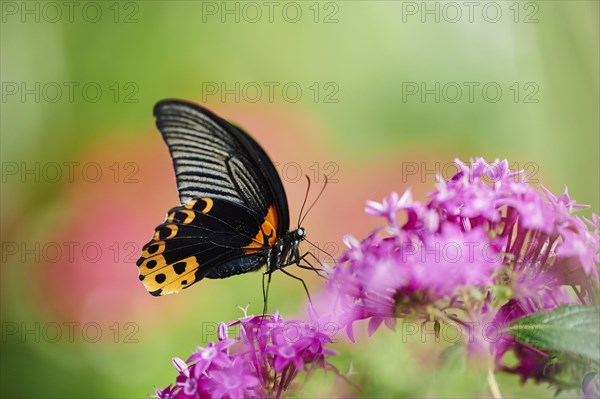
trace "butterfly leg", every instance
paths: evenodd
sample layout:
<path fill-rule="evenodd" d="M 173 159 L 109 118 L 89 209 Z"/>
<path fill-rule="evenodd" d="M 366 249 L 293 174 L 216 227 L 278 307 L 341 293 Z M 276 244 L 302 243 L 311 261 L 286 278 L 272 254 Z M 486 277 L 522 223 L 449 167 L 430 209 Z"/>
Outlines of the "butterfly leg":
<path fill-rule="evenodd" d="M 321 274 L 321 273 L 325 269 L 316 267 L 306 259 L 309 255 L 313 257 L 321 266 L 322 264 L 321 262 L 312 252 L 308 251 L 301 256 L 300 257 L 299 252 L 295 254 L 294 259 L 296 259 L 289 264 L 296 264 L 300 268 L 310 270 L 316 273 L 321 277 L 325 278 L 328 277 Z M 304 261 L 308 266 L 300 264 L 301 261 Z"/>
<path fill-rule="evenodd" d="M 310 265 L 310 268 L 319 274 L 320 271 L 324 271 L 327 275 L 326 278 L 329 274 L 329 273 L 323 266 L 323 264 L 318 258 L 315 254 L 309 251 L 303 255 L 303 258 L 307 256 L 308 255 L 312 256 L 321 267 L 322 268 L 315 268 L 308 260 L 304 259 L 306 263 Z"/>
<path fill-rule="evenodd" d="M 328 275 L 321 273 L 325 270 L 317 268 L 309 262 L 305 260 L 305 262 L 310 266 L 301 265 L 299 264 L 296 266 L 302 269 L 313 271 L 320 277 L 323 278 L 327 278 Z"/>
<path fill-rule="evenodd" d="M 272 274 L 272 272 L 266 271 L 263 274 L 262 282 L 263 302 L 263 313 L 262 311 L 263 316 L 265 315 L 267 311 L 268 301 L 268 296 L 269 290 Z M 265 279 L 267 276 L 267 283 L 265 288 Z"/>
<path fill-rule="evenodd" d="M 310 294 L 306 285 L 303 279 L 292 274 L 287 271 L 282 267 L 280 267 L 279 270 L 290 277 L 295 278 L 293 279 L 299 280 L 302 284 L 307 295 L 310 303 L 312 304 L 312 302 Z"/>

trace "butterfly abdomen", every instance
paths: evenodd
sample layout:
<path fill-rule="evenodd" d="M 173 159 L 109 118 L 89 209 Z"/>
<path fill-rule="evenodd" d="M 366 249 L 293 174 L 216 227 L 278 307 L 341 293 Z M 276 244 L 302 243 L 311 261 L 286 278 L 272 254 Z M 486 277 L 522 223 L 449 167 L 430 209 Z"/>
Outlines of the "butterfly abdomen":
<path fill-rule="evenodd" d="M 266 263 L 266 256 L 262 253 L 258 253 L 254 255 L 248 255 L 226 262 L 219 267 L 214 269 L 211 273 L 206 276 L 207 278 L 216 279 L 226 278 L 235 275 L 258 270 Z"/>

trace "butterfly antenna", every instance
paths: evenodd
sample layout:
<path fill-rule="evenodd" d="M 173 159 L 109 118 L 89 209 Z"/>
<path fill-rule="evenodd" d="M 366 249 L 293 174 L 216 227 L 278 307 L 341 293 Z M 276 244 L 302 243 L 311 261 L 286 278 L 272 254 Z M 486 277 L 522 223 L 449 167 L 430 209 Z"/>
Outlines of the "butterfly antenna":
<path fill-rule="evenodd" d="M 306 212 L 306 213 L 299 222 L 298 224 L 300 227 L 300 225 L 303 221 L 310 211 L 314 206 L 317 202 L 321 196 L 328 184 L 328 180 L 326 175 L 324 175 L 324 184 L 321 190 L 316 198 L 312 204 L 308 209 Z"/>
<path fill-rule="evenodd" d="M 303 211 L 307 200 L 311 185 L 311 183 L 310 179 L 308 175 L 305 175 L 305 176 L 307 180 L 307 188 L 305 194 L 305 196 L 303 202 L 298 219 L 298 227 L 300 227 L 301 220 Z"/>

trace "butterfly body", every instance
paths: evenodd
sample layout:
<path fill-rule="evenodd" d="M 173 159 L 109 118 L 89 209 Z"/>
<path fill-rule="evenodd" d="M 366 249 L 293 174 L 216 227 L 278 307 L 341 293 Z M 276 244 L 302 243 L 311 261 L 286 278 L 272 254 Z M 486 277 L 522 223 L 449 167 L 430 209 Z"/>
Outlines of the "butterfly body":
<path fill-rule="evenodd" d="M 299 228 L 295 230 L 288 232 L 281 238 L 277 239 L 274 246 L 268 249 L 266 258 L 267 272 L 269 273 L 281 267 L 296 263 L 300 258 L 299 245 L 302 240 L 305 239 L 305 232 L 303 228 Z"/>
<path fill-rule="evenodd" d="M 168 100 L 157 103 L 154 111 L 159 129 L 170 151 L 173 161 L 181 204 L 171 209 L 167 214 L 166 220 L 156 228 L 152 240 L 145 245 L 138 263 L 140 279 L 150 293 L 156 296 L 177 292 L 205 278 L 223 278 L 260 269 L 265 264 L 267 274 L 301 260 L 299 244 L 305 237 L 305 231 L 300 227 L 289 232 L 289 214 L 287 200 L 283 186 L 273 164 L 262 148 L 244 131 L 198 105 L 178 100 Z"/>

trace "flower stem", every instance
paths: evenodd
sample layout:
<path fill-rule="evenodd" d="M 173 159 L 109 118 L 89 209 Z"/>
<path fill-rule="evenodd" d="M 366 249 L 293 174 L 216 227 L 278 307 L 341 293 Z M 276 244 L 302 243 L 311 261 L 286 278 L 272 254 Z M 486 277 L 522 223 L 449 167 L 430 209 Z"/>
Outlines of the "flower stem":
<path fill-rule="evenodd" d="M 514 339 L 514 341 L 518 344 L 519 344 L 528 349 L 545 358 L 549 358 L 549 354 L 546 353 L 524 342 L 517 339 Z"/>
<path fill-rule="evenodd" d="M 289 365 L 283 369 L 281 374 L 278 389 L 277 387 L 276 399 L 280 399 L 281 398 L 282 390 L 284 386 L 284 382 L 287 376 L 288 368 L 289 370 Z"/>
<path fill-rule="evenodd" d="M 491 366 L 488 370 L 487 380 L 490 391 L 492 398 L 497 399 L 502 399 L 502 395 L 501 394 L 496 380 L 495 375 Z"/>
<path fill-rule="evenodd" d="M 586 303 L 580 292 L 575 285 L 572 284 L 571 287 L 577 296 L 579 300 L 580 300 L 582 304 L 586 304 Z"/>

